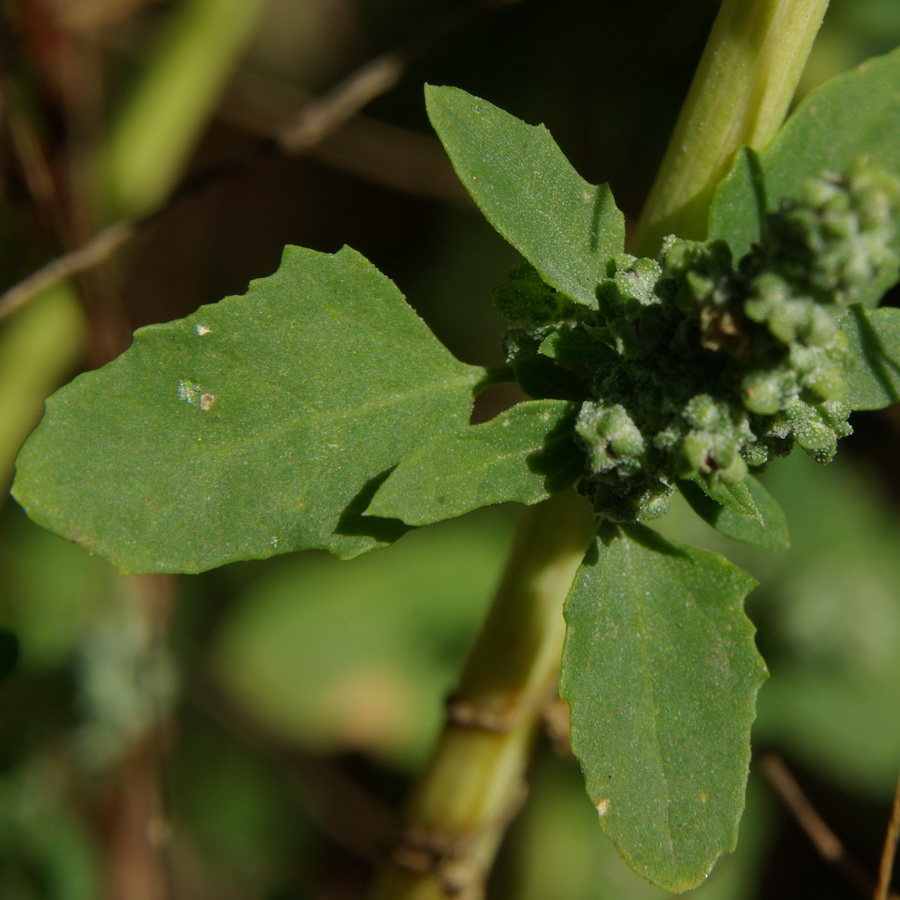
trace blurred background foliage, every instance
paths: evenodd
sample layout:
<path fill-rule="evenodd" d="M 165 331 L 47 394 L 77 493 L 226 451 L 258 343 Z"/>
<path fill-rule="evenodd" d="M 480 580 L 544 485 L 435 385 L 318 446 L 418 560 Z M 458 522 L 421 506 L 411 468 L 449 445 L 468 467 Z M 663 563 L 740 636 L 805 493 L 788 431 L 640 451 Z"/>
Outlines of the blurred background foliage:
<path fill-rule="evenodd" d="M 39 529 L 8 498 L 0 502 L 0 896 L 7 900 L 275 900 L 360 898 L 373 862 L 389 844 L 395 809 L 441 722 L 442 704 L 500 574 L 517 511 L 500 507 L 412 534 L 391 548 L 346 564 L 316 553 L 232 566 L 197 577 L 120 578 L 105 564 Z M 416 59 L 398 85 L 304 156 L 262 155 L 166 212 L 105 263 L 49 290 L 0 323 L 0 481 L 8 488 L 16 451 L 40 415 L 44 397 L 78 371 L 102 364 L 128 345 L 133 328 L 186 314 L 274 271 L 286 242 L 332 252 L 348 242 L 388 274 L 460 359 L 496 365 L 503 328 L 489 301 L 516 255 L 481 219 L 456 184 L 424 114 L 422 82 L 457 84 L 531 121 L 544 121 L 585 178 L 608 182 L 629 218 L 639 210 L 715 12 L 715 0 L 616 2 L 523 0 L 498 4 Z M 0 6 L 0 178 L 0 287 L 9 286 L 110 223 L 154 211 L 188 177 L 243 155 L 252 141 L 270 136 L 304 103 L 377 54 L 426 37 L 465 6 L 452 0 L 6 0 Z M 788 511 L 795 546 L 784 557 L 769 557 L 726 543 L 678 507 L 661 524 L 670 535 L 727 552 L 762 582 L 748 604 L 773 675 L 761 695 L 756 751 L 780 754 L 863 869 L 874 877 L 900 755 L 900 578 L 896 409 L 858 417 L 838 463 L 823 471 L 802 457 L 774 467 L 766 482 Z M 530 801 L 512 829 L 491 884 L 492 897 L 516 900 L 638 900 L 663 896 L 627 871 L 601 837 L 571 759 L 546 739 L 535 761 Z M 754 765 L 740 847 L 699 891 L 708 900 L 851 896 L 853 888 L 816 853 Z M 834 0 L 804 80 L 804 89 L 900 43 L 897 0 Z M 478 412 L 489 417 L 512 399 L 497 390 Z"/>

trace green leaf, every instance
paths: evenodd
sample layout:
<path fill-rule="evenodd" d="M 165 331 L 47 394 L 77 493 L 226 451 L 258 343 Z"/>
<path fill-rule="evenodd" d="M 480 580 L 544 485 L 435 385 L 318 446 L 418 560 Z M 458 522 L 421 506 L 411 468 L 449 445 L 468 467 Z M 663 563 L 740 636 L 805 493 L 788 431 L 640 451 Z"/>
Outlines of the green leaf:
<path fill-rule="evenodd" d="M 597 539 L 577 575 L 566 603 L 567 636 L 563 654 L 561 693 L 570 705 L 572 742 L 603 829 L 632 869 L 666 890 L 681 892 L 702 883 L 718 857 L 735 846 L 750 756 L 749 738 L 757 690 L 767 674 L 753 643 L 754 628 L 742 611 L 742 600 L 756 582 L 719 555 L 671 543 L 644 526 L 629 526 Z"/>
<path fill-rule="evenodd" d="M 414 532 L 382 553 L 372 553 L 348 562 L 323 554 L 290 555 L 260 568 L 218 626 L 209 652 L 212 669 L 221 686 L 271 733 L 320 755 L 360 750 L 398 766 L 421 765 L 442 725 L 444 700 L 451 689 L 501 574 L 516 520 L 503 508 Z"/>
<path fill-rule="evenodd" d="M 900 310 L 888 307 L 870 311 L 856 305 L 849 310 L 840 323 L 848 342 L 852 368 L 847 375 L 850 405 L 856 410 L 872 410 L 884 408 L 900 400 Z"/>
<path fill-rule="evenodd" d="M 490 223 L 534 266 L 548 284 L 588 306 L 596 307 L 595 289 L 610 259 L 624 250 L 624 220 L 607 185 L 595 186 L 583 180 L 571 166 L 544 126 L 530 126 L 500 109 L 457 88 L 427 86 L 426 103 L 430 120 L 452 161 L 457 174 Z"/>
<path fill-rule="evenodd" d="M 762 520 L 761 514 L 756 504 L 746 479 L 737 483 L 728 483 L 722 482 L 714 487 L 708 484 L 706 479 L 697 477 L 692 483 L 701 490 L 702 494 L 715 501 L 717 505 L 722 506 L 739 515 L 752 517 L 758 521 Z"/>
<path fill-rule="evenodd" d="M 204 307 L 186 319 L 138 330 L 132 348 L 103 369 L 81 376 L 48 401 L 46 418 L 21 451 L 14 494 L 35 521 L 107 558 L 124 572 L 201 571 L 234 560 L 263 557 L 304 548 L 325 548 L 342 557 L 352 557 L 400 535 L 403 525 L 360 517 L 384 473 L 422 443 L 467 421 L 474 386 L 484 371 L 455 361 L 404 301 L 396 286 L 348 247 L 333 256 L 289 246 L 277 273 L 252 283 L 247 294 Z"/>
<path fill-rule="evenodd" d="M 680 482 L 679 488 L 692 509 L 713 528 L 732 540 L 754 547 L 774 552 L 786 551 L 790 545 L 786 515 L 778 503 L 756 478 L 749 476 L 743 482 L 736 484 L 722 484 L 713 489 L 709 488 L 702 479 L 692 482 Z"/>
<path fill-rule="evenodd" d="M 582 471 L 584 458 L 572 439 L 576 404 L 557 400 L 540 400 L 520 403 L 487 422 L 439 436 L 405 458 L 380 488 L 367 512 L 379 516 L 400 519 L 410 525 L 423 525 L 458 516 L 480 507 L 510 501 L 532 505 L 571 485 Z"/>
<path fill-rule="evenodd" d="M 804 454 L 791 454 L 767 476 L 787 509 L 795 535 L 789 566 L 780 566 L 754 599 L 753 612 L 761 618 L 772 647 L 770 665 L 772 678 L 761 693 L 753 739 L 782 748 L 797 764 L 850 794 L 860 793 L 877 803 L 890 804 L 897 781 L 897 762 L 900 757 L 900 655 L 897 651 L 900 631 L 900 527 L 890 498 L 881 484 L 840 459 L 833 465 L 822 468 Z"/>
<path fill-rule="evenodd" d="M 727 239 L 736 258 L 749 250 L 751 243 L 759 239 L 761 222 L 766 212 L 774 211 L 783 198 L 802 197 L 805 182 L 827 170 L 840 173 L 847 171 L 855 159 L 866 156 L 891 173 L 900 175 L 900 61 L 900 49 L 888 55 L 871 59 L 850 72 L 837 77 L 809 94 L 790 118 L 774 142 L 760 156 L 746 150 L 739 154 L 731 171 L 718 187 L 710 211 L 708 237 Z M 866 293 L 865 302 L 873 306 L 896 278 L 874 285 Z"/>

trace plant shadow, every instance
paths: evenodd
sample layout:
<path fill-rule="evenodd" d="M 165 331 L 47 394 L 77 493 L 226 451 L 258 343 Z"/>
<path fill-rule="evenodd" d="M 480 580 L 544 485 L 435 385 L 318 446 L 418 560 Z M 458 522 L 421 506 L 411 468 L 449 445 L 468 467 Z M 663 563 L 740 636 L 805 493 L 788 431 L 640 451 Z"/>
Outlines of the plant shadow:
<path fill-rule="evenodd" d="M 345 536 L 364 536 L 385 544 L 392 543 L 414 528 L 398 519 L 363 515 L 371 503 L 375 494 L 396 467 L 392 466 L 381 473 L 368 480 L 345 508 L 333 533 Z"/>

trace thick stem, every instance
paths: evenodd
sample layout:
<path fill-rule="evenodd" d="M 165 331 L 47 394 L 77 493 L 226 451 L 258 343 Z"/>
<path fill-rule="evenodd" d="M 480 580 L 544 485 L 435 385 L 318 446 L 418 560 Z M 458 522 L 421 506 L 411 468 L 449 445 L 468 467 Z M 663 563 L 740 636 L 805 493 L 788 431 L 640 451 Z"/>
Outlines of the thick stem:
<path fill-rule="evenodd" d="M 218 96 L 241 51 L 250 39 L 263 6 L 263 0 L 187 0 L 176 7 L 169 30 L 162 40 L 152 62 L 143 73 L 112 131 L 101 173 L 115 214 L 138 218 L 161 204 L 172 188 L 217 102 Z"/>
<path fill-rule="evenodd" d="M 828 4 L 828 0 L 724 0 L 656 179 L 634 234 L 634 252 L 640 255 L 655 255 L 665 234 L 675 233 L 684 238 L 703 239 L 706 235 L 706 218 L 713 191 L 742 145 L 761 150 L 772 140 L 782 124 Z"/>
<path fill-rule="evenodd" d="M 528 511 L 520 524 L 513 553 L 487 620 L 471 652 L 457 692 L 448 705 L 447 722 L 432 757 L 408 804 L 402 837 L 375 886 L 371 900 L 444 900 L 448 897 L 472 899 L 481 896 L 483 881 L 506 826 L 524 793 L 524 774 L 538 722 L 557 681 L 564 630 L 561 606 L 595 528 L 588 505 L 572 492 L 566 492 Z"/>

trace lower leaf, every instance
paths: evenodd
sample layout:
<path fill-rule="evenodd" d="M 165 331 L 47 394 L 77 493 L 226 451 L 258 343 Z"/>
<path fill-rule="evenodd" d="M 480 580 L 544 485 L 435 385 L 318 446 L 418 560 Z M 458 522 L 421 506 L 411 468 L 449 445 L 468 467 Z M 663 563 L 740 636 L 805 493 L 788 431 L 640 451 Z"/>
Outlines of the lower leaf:
<path fill-rule="evenodd" d="M 457 362 L 428 330 L 390 280 L 348 247 L 333 255 L 288 246 L 278 272 L 252 283 L 247 294 L 207 306 L 185 319 L 138 330 L 132 347 L 106 367 L 78 378 L 49 399 L 45 419 L 20 452 L 14 494 L 35 521 L 109 559 L 124 573 L 197 572 L 235 560 L 266 557 L 294 550 L 323 548 L 343 557 L 355 556 L 398 537 L 403 525 L 362 515 L 389 468 L 435 435 L 462 427 L 469 418 L 473 390 L 484 370 Z"/>
<path fill-rule="evenodd" d="M 560 691 L 571 707 L 572 748 L 581 763 L 589 796 L 596 807 L 602 828 L 635 872 L 667 890 L 681 892 L 701 884 L 719 856 L 735 847 L 750 757 L 750 729 L 755 713 L 755 696 L 767 670 L 754 645 L 754 627 L 741 610 L 743 599 L 756 582 L 720 555 L 669 542 L 642 525 L 606 530 L 594 543 L 578 573 L 566 603 L 567 630 Z"/>

